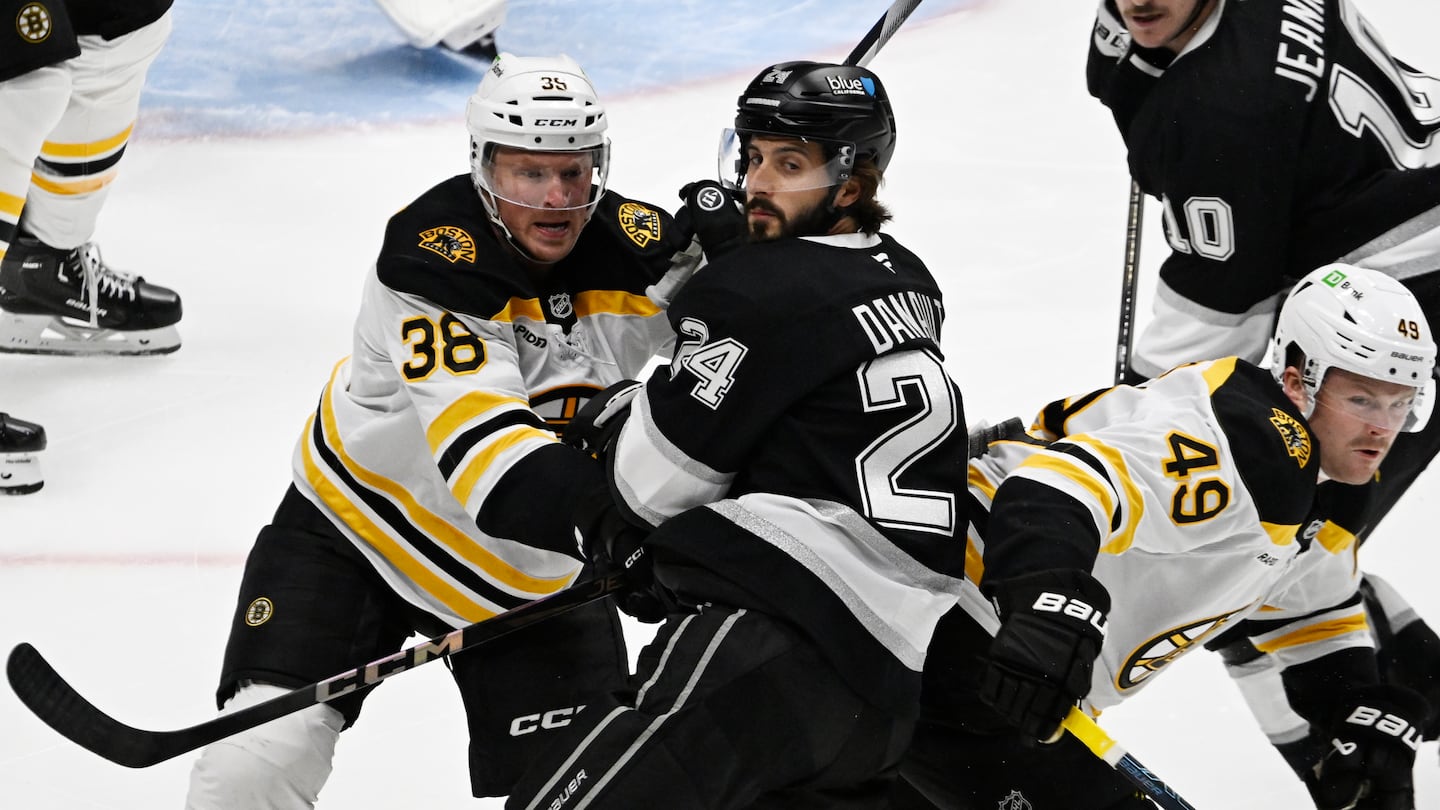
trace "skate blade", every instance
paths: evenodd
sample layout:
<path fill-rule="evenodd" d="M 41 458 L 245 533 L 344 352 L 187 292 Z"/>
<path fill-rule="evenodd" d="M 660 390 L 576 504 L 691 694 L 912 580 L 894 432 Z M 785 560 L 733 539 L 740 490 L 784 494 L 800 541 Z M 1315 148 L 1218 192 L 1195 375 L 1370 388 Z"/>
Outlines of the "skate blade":
<path fill-rule="evenodd" d="M 40 469 L 38 457 L 32 453 L 0 453 L 0 496 L 29 494 L 40 490 L 44 484 Z"/>
<path fill-rule="evenodd" d="M 130 356 L 166 354 L 176 351 L 180 346 L 180 337 L 174 326 L 148 330 L 120 331 L 83 325 L 46 315 L 23 315 L 0 311 L 0 352 L 28 354 L 86 356 Z"/>

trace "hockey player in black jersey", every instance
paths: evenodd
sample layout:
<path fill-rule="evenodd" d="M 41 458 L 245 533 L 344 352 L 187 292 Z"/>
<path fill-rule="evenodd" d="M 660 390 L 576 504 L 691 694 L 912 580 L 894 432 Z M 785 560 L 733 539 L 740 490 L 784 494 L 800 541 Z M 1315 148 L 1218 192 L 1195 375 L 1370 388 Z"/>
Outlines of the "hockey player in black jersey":
<path fill-rule="evenodd" d="M 1261 358 L 1277 305 L 1296 278 L 1312 268 L 1337 260 L 1381 270 L 1408 285 L 1433 324 L 1440 316 L 1440 79 L 1392 55 L 1353 0 L 1143 0 L 1103 0 L 1097 14 L 1087 68 L 1088 89 L 1111 111 L 1127 147 L 1130 172 L 1144 192 L 1160 200 L 1170 253 L 1161 267 L 1153 317 L 1138 338 L 1131 360 L 1133 379 L 1143 379 L 1179 363 L 1230 355 Z M 1383 581 L 1371 575 L 1366 587 L 1387 675 L 1424 693 L 1435 708 L 1426 737 L 1440 736 L 1440 637 Z M 1307 769 L 1325 742 L 1285 705 L 1264 657 L 1242 648 L 1231 651 L 1232 671 L 1269 737 L 1299 771 Z M 1440 449 L 1440 420 L 1432 420 L 1426 431 L 1400 436 L 1381 469 L 1372 510 L 1357 529 L 1363 543 Z"/>
<path fill-rule="evenodd" d="M 1411 773 L 1426 708 L 1419 694 L 1381 681 L 1359 588 L 1355 531 L 1363 519 L 1370 482 L 1398 434 L 1421 427 L 1433 405 L 1436 343 L 1412 293 L 1380 272 L 1336 263 L 1313 272 L 1295 287 L 1279 316 L 1269 372 L 1234 357 L 1183 365 L 1138 387 L 1123 385 L 1052 403 L 1041 411 L 1029 433 L 996 442 L 970 464 L 972 577 L 983 591 L 947 617 L 935 634 L 925 674 L 924 715 L 905 765 L 896 808 L 1079 810 L 1137 810 L 1154 805 L 1074 737 L 1060 732 L 1061 721 L 1076 704 L 1093 715 L 1134 695 L 1178 657 L 1227 631 L 1272 654 L 1297 712 L 1314 725 L 1328 746 L 1304 777 L 1319 810 L 1411 810 Z"/>
<path fill-rule="evenodd" d="M 683 288 L 669 312 L 679 343 L 670 365 L 633 389 L 623 428 L 608 419 L 599 441 L 613 481 L 581 530 L 597 553 L 628 560 L 640 539 L 651 558 L 658 597 L 675 608 L 641 658 L 630 701 L 608 713 L 586 712 L 562 746 L 526 774 L 507 808 L 881 808 L 918 707 L 919 676 L 932 627 L 952 603 L 963 562 L 963 474 L 966 443 L 961 395 L 943 369 L 938 347 L 943 315 L 939 288 L 921 260 L 878 229 L 890 216 L 874 196 L 895 144 L 894 118 L 885 89 L 869 69 L 794 61 L 767 68 L 745 88 L 725 155 L 744 196 L 743 218 L 726 190 L 710 182 L 686 187 L 687 213 L 707 250 L 708 264 Z"/>
<path fill-rule="evenodd" d="M 480 83 L 467 108 L 472 171 L 440 182 L 390 219 L 374 270 L 366 277 L 350 356 L 337 364 L 293 453 L 293 483 L 249 554 L 225 653 L 217 700 L 228 708 L 248 705 L 397 651 L 413 633 L 432 637 L 569 587 L 585 569 L 571 519 L 579 496 L 605 484 L 599 465 L 588 455 L 558 441 L 566 423 L 594 393 L 641 370 L 657 352 L 668 352 L 674 337 L 664 313 L 668 295 L 698 262 L 676 248 L 690 245 L 664 211 L 606 188 L 609 153 L 606 111 L 579 65 L 569 58 L 501 56 Z M 471 784 L 476 796 L 504 795 L 521 769 L 577 712 L 594 711 L 624 680 L 629 664 L 613 607 L 602 602 L 572 611 L 450 660 L 470 729 Z M 293 714 L 208 747 L 193 767 L 187 808 L 309 808 L 327 779 L 339 732 L 356 722 L 368 690 Z"/>

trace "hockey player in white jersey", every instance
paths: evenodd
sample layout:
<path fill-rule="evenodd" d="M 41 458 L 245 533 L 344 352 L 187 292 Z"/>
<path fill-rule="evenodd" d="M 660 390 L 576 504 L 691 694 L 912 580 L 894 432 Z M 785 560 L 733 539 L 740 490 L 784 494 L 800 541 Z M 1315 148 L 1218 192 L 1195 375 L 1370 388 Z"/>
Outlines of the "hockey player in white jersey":
<path fill-rule="evenodd" d="M 179 348 L 180 297 L 173 291 L 110 268 L 91 238 L 133 129 L 146 73 L 171 32 L 170 0 L 138 0 L 134 2 L 38 3 L 0 2 L 3 18 L 15 22 L 0 29 L 0 236 L 0 352 L 96 355 L 167 353 Z"/>
<path fill-rule="evenodd" d="M 294 451 L 292 485 L 248 556 L 216 699 L 225 706 L 245 706 L 395 652 L 415 632 L 432 637 L 569 587 L 583 571 L 570 517 L 579 493 L 605 485 L 596 460 L 557 439 L 567 421 L 594 392 L 638 372 L 674 339 L 664 311 L 667 286 L 694 266 L 677 248 L 687 244 L 664 211 L 608 190 L 607 113 L 579 65 L 569 58 L 500 56 L 482 81 L 466 108 L 473 172 L 440 182 L 390 219 L 376 265 L 366 278 L 350 356 L 337 364 Z M 571 718 L 622 685 L 628 663 L 613 606 L 596 602 L 451 659 L 470 725 L 471 790 L 478 796 L 504 795 L 520 768 Z M 192 769 L 188 808 L 306 808 L 313 805 L 329 773 L 338 733 L 356 721 L 368 689 L 209 746 Z"/>
<path fill-rule="evenodd" d="M 1050 404 L 1026 435 L 993 443 L 968 469 L 973 509 L 970 571 L 999 616 L 1000 628 L 983 656 L 972 654 L 982 623 L 956 610 L 937 633 L 926 669 L 925 716 L 902 771 L 908 785 L 895 807 L 984 808 L 1028 806 L 1038 810 L 1116 810 L 1153 806 L 1073 737 L 1059 735 L 1059 722 L 1074 704 L 1094 715 L 1136 693 L 1174 659 L 1233 627 L 1276 659 L 1294 706 L 1331 745 L 1306 781 L 1318 808 L 1411 809 L 1411 770 L 1426 709 L 1418 693 L 1381 682 L 1360 593 L 1355 534 L 1374 474 L 1399 432 L 1421 429 L 1433 404 L 1436 344 L 1414 295 L 1382 272 L 1331 264 L 1302 278 L 1281 310 L 1268 372 L 1235 357 L 1181 366 L 1140 386 L 1121 386 Z"/>

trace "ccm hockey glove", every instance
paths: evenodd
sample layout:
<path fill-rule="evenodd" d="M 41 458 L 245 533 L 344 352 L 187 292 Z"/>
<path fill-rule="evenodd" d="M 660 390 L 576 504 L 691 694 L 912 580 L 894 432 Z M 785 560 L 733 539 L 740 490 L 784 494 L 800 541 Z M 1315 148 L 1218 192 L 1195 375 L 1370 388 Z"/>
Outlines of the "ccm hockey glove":
<path fill-rule="evenodd" d="M 1412 771 L 1421 733 L 1415 724 L 1423 717 L 1426 707 L 1423 699 L 1413 691 L 1393 685 L 1376 684 L 1360 688 L 1326 731 L 1331 743 L 1328 752 L 1315 768 L 1315 780 L 1309 784 L 1317 809 L 1325 810 L 1410 810 L 1414 808 Z"/>
<path fill-rule="evenodd" d="M 1103 644 L 1110 599 L 1107 590 L 1087 572 L 1073 569 L 1038 572 L 983 586 L 996 604 L 1002 623 L 989 649 L 980 678 L 979 697 L 1028 738 L 1051 742 L 1058 738 L 1062 720 L 1079 699 L 1090 692 L 1093 663 Z"/>
<path fill-rule="evenodd" d="M 649 531 L 627 521 L 614 502 L 608 485 L 603 485 L 581 495 L 575 508 L 574 523 L 580 537 L 581 551 L 593 564 L 597 573 L 604 576 L 619 571 L 624 577 L 625 587 L 615 596 L 618 608 L 640 621 L 650 623 L 662 621 L 668 613 L 671 602 L 654 580 L 650 559 L 644 544 Z"/>
<path fill-rule="evenodd" d="M 742 202 L 734 192 L 713 180 L 703 180 L 687 184 L 679 192 L 684 204 L 676 213 L 674 219 L 676 226 L 682 233 L 697 237 L 707 259 L 712 261 L 746 241 L 748 225 Z"/>

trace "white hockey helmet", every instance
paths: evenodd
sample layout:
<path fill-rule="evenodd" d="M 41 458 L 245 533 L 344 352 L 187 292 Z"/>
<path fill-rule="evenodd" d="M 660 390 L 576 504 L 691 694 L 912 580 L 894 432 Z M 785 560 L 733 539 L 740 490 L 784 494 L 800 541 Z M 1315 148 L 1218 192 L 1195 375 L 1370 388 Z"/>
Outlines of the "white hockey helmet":
<path fill-rule="evenodd" d="M 1311 271 L 1294 286 L 1281 309 L 1271 349 L 1271 371 L 1279 381 L 1286 366 L 1286 351 L 1292 343 L 1305 355 L 1301 375 L 1311 403 L 1305 414 L 1308 418 L 1327 372 L 1336 367 L 1367 378 L 1414 387 L 1417 394 L 1400 429 L 1408 433 L 1421 430 L 1427 422 L 1435 399 L 1434 371 L 1437 347 L 1419 302 L 1400 282 L 1377 270 L 1336 263 Z"/>
<path fill-rule="evenodd" d="M 566 200 L 559 208 L 587 208 L 587 216 L 604 192 L 608 172 L 610 143 L 605 133 L 609 122 L 592 84 L 578 63 L 567 55 L 527 57 L 503 53 L 496 59 L 468 101 L 466 117 L 470 139 L 472 179 L 493 221 L 503 227 L 495 207 L 495 197 L 533 208 L 557 206 L 496 182 L 492 173 L 495 151 L 500 147 L 547 153 L 572 153 L 585 158 L 590 171 L 590 186 L 582 199 Z"/>

